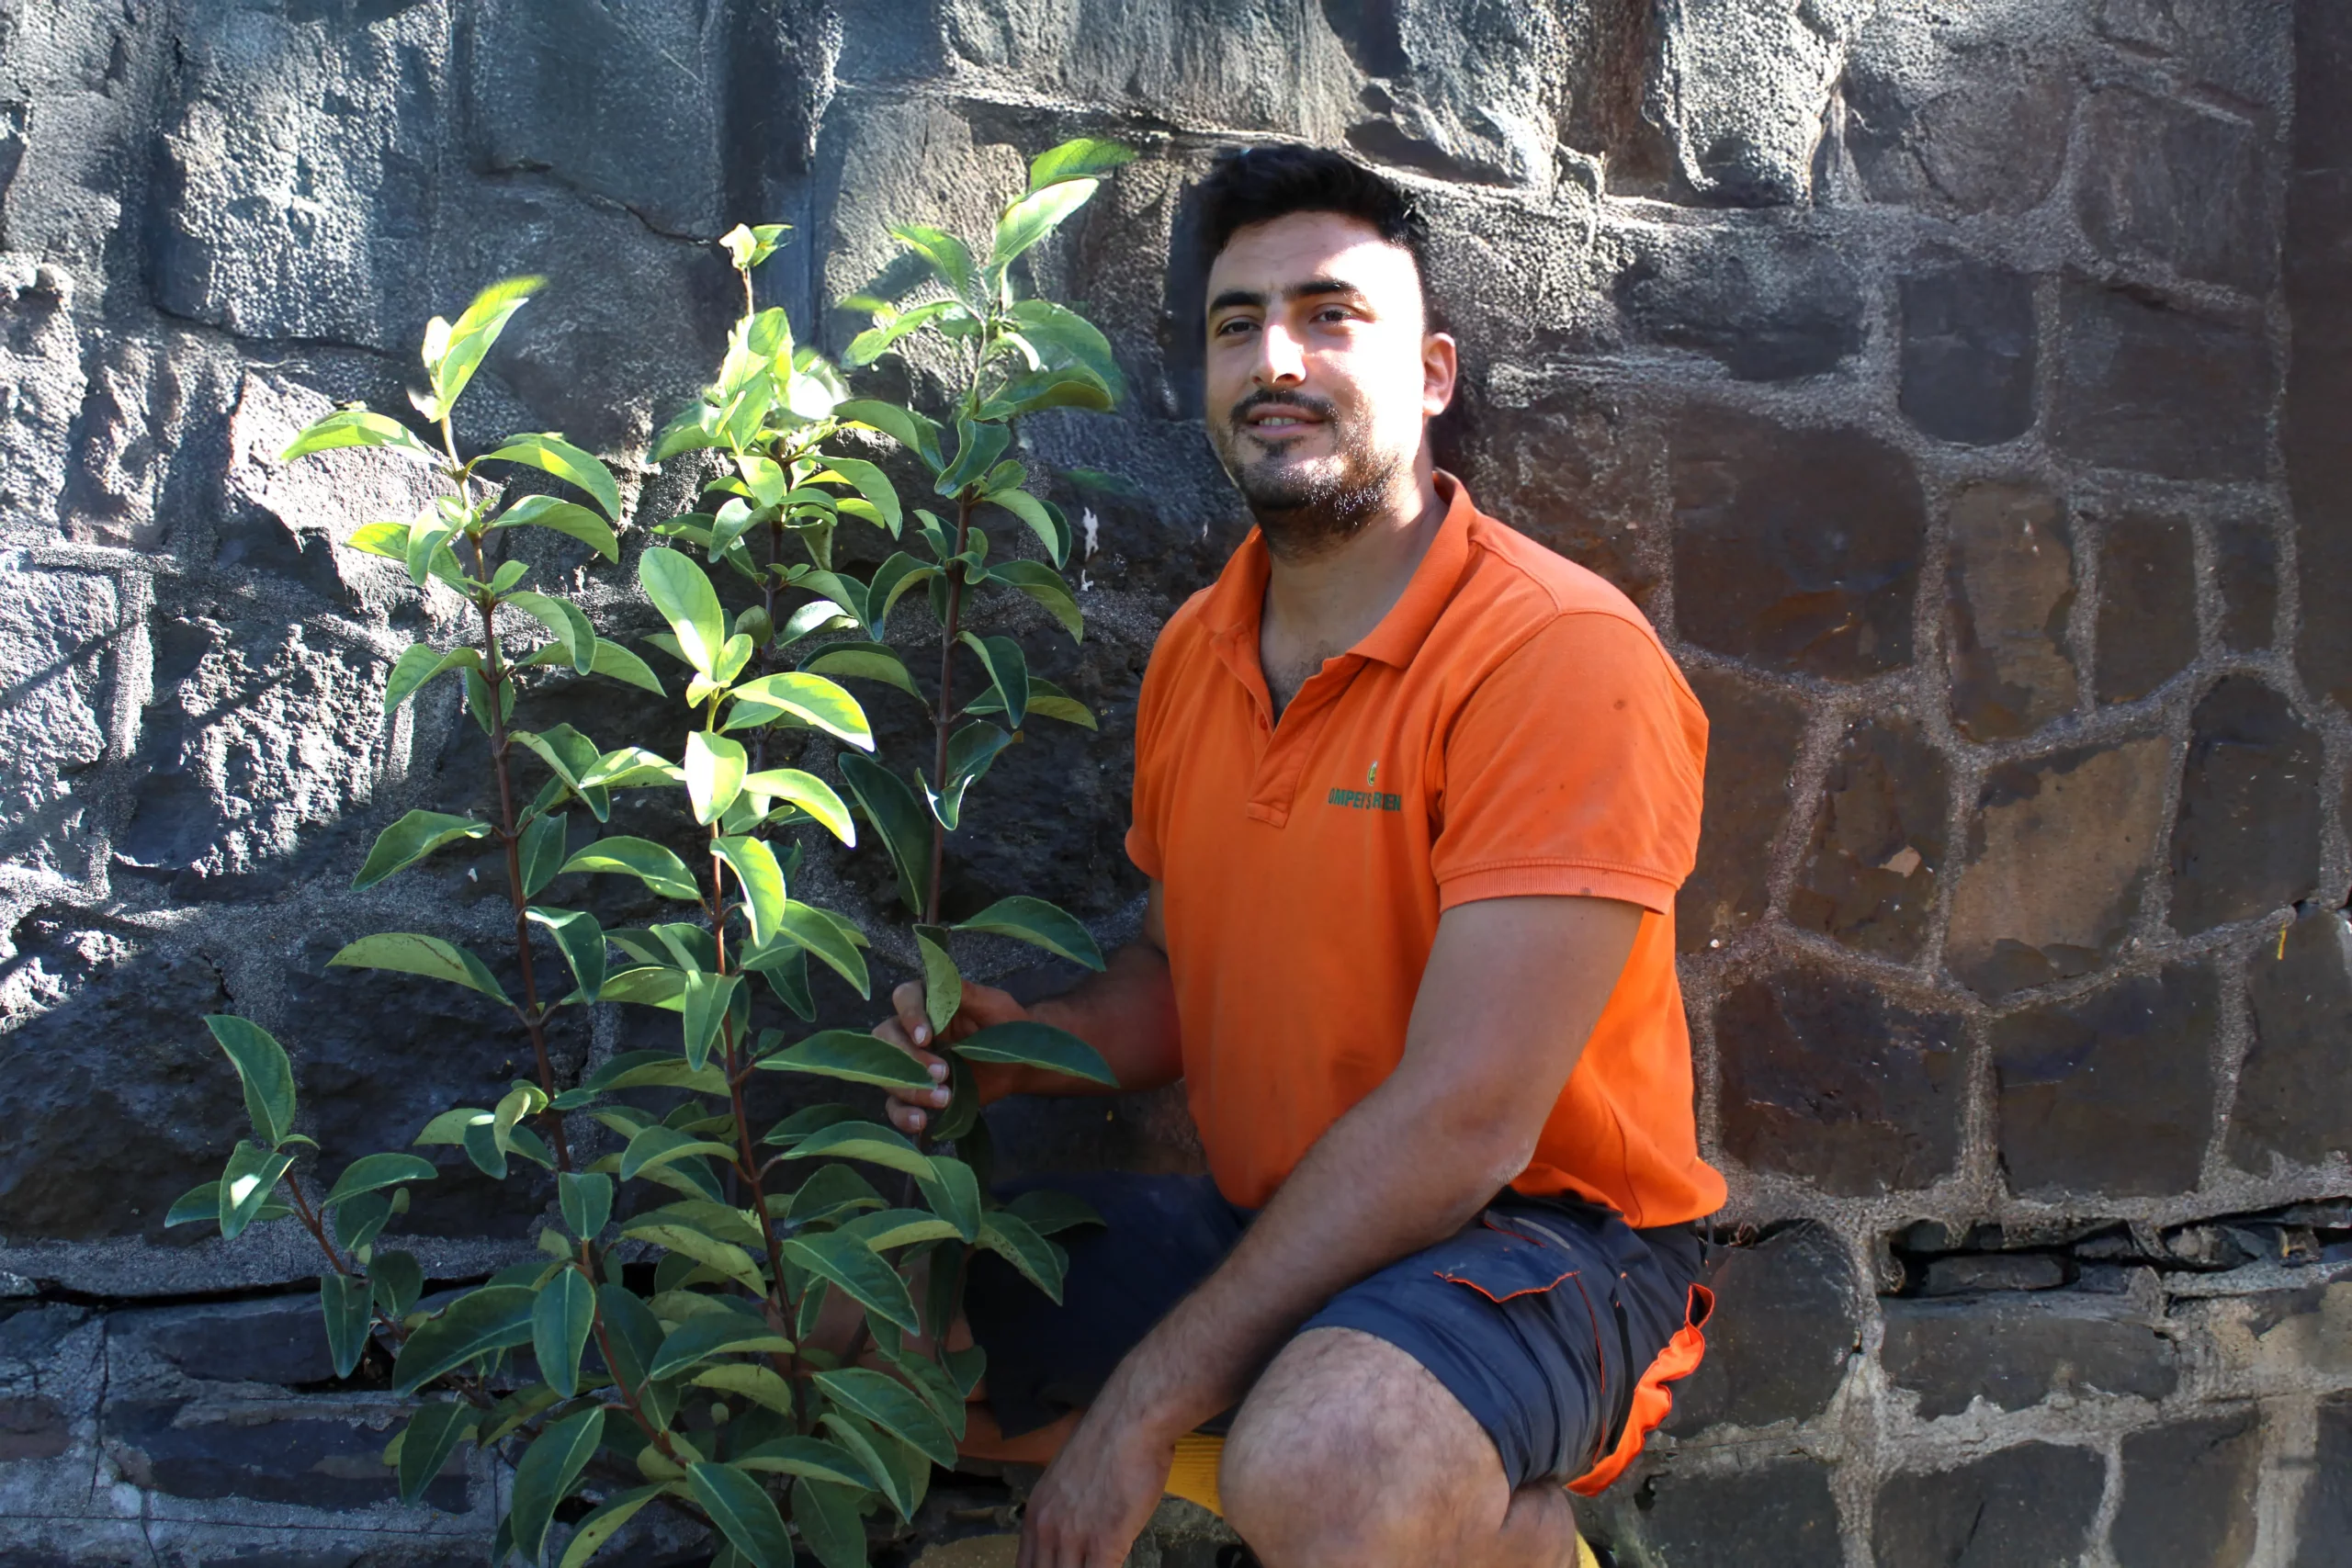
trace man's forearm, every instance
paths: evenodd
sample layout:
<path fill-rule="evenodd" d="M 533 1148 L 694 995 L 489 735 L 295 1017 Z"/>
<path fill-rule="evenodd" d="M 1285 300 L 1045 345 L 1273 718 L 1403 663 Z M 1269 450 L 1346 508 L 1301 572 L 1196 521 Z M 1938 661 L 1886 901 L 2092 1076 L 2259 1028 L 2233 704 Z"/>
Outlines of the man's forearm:
<path fill-rule="evenodd" d="M 1100 1052 L 1119 1079 L 1115 1089 L 1063 1075 L 1012 1066 L 981 1066 L 975 1070 L 984 1103 L 1011 1094 L 1102 1095 L 1160 1088 L 1182 1076 L 1173 987 L 1166 955 L 1148 942 L 1137 942 L 1114 952 L 1106 968 L 1060 996 L 1035 1003 L 1028 1010 L 1035 1019 L 1076 1035 Z"/>
<path fill-rule="evenodd" d="M 1123 1414 L 1172 1437 L 1238 1403 L 1263 1366 L 1302 1323 L 1338 1292 L 1399 1258 L 1437 1243 L 1461 1227 L 1525 1164 L 1520 1132 L 1392 1079 L 1337 1122 L 1306 1156 L 1220 1269 L 1168 1316 L 1121 1366 L 1104 1397 L 1121 1402 Z"/>

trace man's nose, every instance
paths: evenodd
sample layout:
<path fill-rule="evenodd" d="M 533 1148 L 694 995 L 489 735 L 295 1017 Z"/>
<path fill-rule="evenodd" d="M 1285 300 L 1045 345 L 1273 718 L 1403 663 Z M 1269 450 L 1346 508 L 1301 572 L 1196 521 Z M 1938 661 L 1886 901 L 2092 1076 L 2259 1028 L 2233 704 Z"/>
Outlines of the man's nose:
<path fill-rule="evenodd" d="M 1295 385 L 1303 381 L 1305 368 L 1303 346 L 1296 338 L 1279 323 L 1269 322 L 1260 335 L 1261 350 L 1252 378 L 1261 386 Z"/>

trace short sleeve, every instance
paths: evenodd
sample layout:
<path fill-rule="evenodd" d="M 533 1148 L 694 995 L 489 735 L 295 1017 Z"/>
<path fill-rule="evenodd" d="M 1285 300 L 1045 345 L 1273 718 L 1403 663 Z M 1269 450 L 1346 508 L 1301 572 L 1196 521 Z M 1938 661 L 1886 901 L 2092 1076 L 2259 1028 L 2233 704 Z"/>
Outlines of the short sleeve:
<path fill-rule="evenodd" d="M 1558 616 L 1510 654 L 1463 700 L 1444 740 L 1439 830 L 1430 856 L 1442 908 L 1498 897 L 1544 895 L 1589 896 L 1621 899 L 1665 915 L 1695 861 L 1707 728 L 1704 714 L 1659 645 L 1642 628 L 1615 615 L 1587 613 Z"/>
<path fill-rule="evenodd" d="M 1161 839 L 1166 774 L 1161 740 L 1165 728 L 1165 691 L 1177 654 L 1170 642 L 1178 622 L 1173 618 L 1160 632 L 1148 663 L 1138 696 L 1135 732 L 1135 766 L 1131 796 L 1131 822 L 1124 844 L 1130 861 L 1151 881 L 1165 881 Z"/>

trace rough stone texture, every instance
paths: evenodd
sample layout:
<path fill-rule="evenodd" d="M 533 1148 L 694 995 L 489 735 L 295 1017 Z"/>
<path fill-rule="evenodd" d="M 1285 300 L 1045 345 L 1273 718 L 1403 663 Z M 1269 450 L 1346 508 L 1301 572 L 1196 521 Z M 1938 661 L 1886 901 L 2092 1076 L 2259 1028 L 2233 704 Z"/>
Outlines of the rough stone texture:
<path fill-rule="evenodd" d="M 279 466 L 285 435 L 339 400 L 400 410 L 421 324 L 501 275 L 550 278 L 475 380 L 458 439 L 559 427 L 612 459 L 631 504 L 626 544 L 693 501 L 688 463 L 645 464 L 647 432 L 709 374 L 739 301 L 713 236 L 739 220 L 795 225 L 758 288 L 831 354 L 854 327 L 828 306 L 897 265 L 893 221 L 981 233 L 1027 156 L 1067 134 L 1121 135 L 1141 152 L 1023 272 L 1101 320 L 1135 393 L 1115 417 L 1032 420 L 1024 460 L 1124 472 L 1137 495 L 1049 491 L 1088 523 L 1084 644 L 1022 622 L 1031 660 L 1101 714 L 1102 735 L 1035 734 L 990 775 L 999 809 L 950 856 L 953 908 L 1016 886 L 1058 898 L 1114 942 L 1133 932 L 1140 882 L 1122 853 L 1136 686 L 1160 621 L 1214 573 L 1247 524 L 1200 435 L 1195 178 L 1233 141 L 1295 138 L 1356 150 L 1420 194 L 1465 381 L 1437 446 L 1487 511 L 1623 587 L 1657 622 L 1712 719 L 1702 844 L 1676 910 L 1705 1151 L 1727 1170 L 1709 1358 L 1637 1472 L 1583 1511 L 1623 1563 L 1884 1562 L 2222 1561 L 2339 1557 L 2352 1453 L 2352 1129 L 2344 1112 L 2352 683 L 2352 11 L 2335 0 L 1724 0 L 1210 4 L 1204 0 L 187 0 L 173 6 L 0 0 L 0 1563 L 434 1568 L 481 1560 L 503 1476 L 461 1461 L 415 1510 L 388 1501 L 375 1458 L 398 1408 L 368 1382 L 322 1376 L 306 1257 L 279 1225 L 227 1247 L 160 1232 L 162 1206 L 215 1171 L 243 1112 L 197 1015 L 230 1007 L 288 1040 L 326 1164 L 404 1143 L 432 1111 L 492 1098 L 527 1054 L 469 994 L 325 967 L 348 936 L 394 927 L 464 935 L 503 967 L 494 872 L 453 853 L 369 893 L 347 886 L 372 835 L 404 810 L 482 807 L 484 743 L 445 689 L 385 719 L 379 682 L 403 644 L 456 634 L 455 605 L 337 542 L 353 523 L 414 511 L 418 473 L 365 452 Z M 1008 1168 L 1199 1168 L 1175 1094 L 993 1111 Z M 399 1227 L 439 1283 L 476 1279 L 526 1247 L 548 1194 L 447 1159 Z M 602 682 L 547 679 L 530 716 L 674 748 L 674 720 Z M 1001 1547 L 1004 1483 L 962 1476 L 937 1488 L 920 1540 L 967 1555 Z M 587 592 L 608 636 L 652 629 L 628 575 L 550 536 L 524 558 Z M 670 1022 L 616 1009 L 556 1029 L 557 1072 L 674 1034 Z M 803 866 L 803 894 L 858 909 L 888 897 L 873 847 Z M 1170 1504 L 1136 1562 L 1208 1568 L 1230 1541 Z M 1070 976 L 976 942 L 972 969 L 1035 997 Z M 944 366 L 885 360 L 860 389 L 932 400 Z M 611 925 L 659 908 L 609 877 L 586 900 Z M 609 829 L 686 842 L 675 815 L 625 806 Z M 859 1024 L 872 1006 L 827 981 L 822 1020 Z M 907 744 L 914 715 L 882 704 L 885 746 Z M 880 982 L 913 956 L 882 937 Z"/>
<path fill-rule="evenodd" d="M 2158 974 L 2130 976 L 2082 1000 L 2024 1010 L 1996 1021 L 1992 1031 L 2001 1162 L 2013 1190 L 2022 1193 L 2061 1190 L 2155 1194 L 2185 1190 L 2195 1182 L 2212 1112 L 2209 1046 L 2218 1012 L 2213 976 L 2202 968 L 2171 964 Z"/>
<path fill-rule="evenodd" d="M 2109 1540 L 2120 1568 L 2227 1568 L 2250 1561 L 2257 1532 L 2256 1500 L 2263 1444 L 2262 1424 L 2254 1411 L 2243 1412 L 2135 1433 L 2122 1443 L 2122 1501 Z"/>
<path fill-rule="evenodd" d="M 1944 1472 L 1894 1476 L 1878 1492 L 1874 1559 L 1881 1568 L 1908 1568 L 1917 1563 L 1948 1564 L 1951 1568 L 2058 1568 L 2075 1562 L 2085 1549 L 2100 1497 L 2105 1463 L 2091 1450 L 2030 1441 Z"/>
<path fill-rule="evenodd" d="M 2171 1393 L 2178 1383 L 2174 1348 L 2145 1318 L 2107 1298 L 1995 1291 L 1988 1295 L 1935 1300 L 1897 1300 L 1885 1303 L 1886 1338 L 1881 1359 L 1894 1386 L 1917 1393 L 1917 1415 L 1928 1418 L 1962 1414 L 1979 1399 L 2001 1410 L 2015 1412 L 2058 1394 L 2078 1400 L 2107 1395 L 2158 1400 Z"/>
<path fill-rule="evenodd" d="M 2320 746 L 2283 697 L 2251 679 L 2234 676 L 2217 684 L 2197 705 L 2171 852 L 2172 925 L 2184 935 L 2295 903 L 2312 892 L 2320 822 Z"/>
<path fill-rule="evenodd" d="M 2154 845 L 2161 833 L 2169 747 L 2161 740 L 2138 740 L 2101 750 L 2065 752 L 2035 762 L 2003 764 L 1987 773 L 1972 834 L 1971 861 L 1959 874 L 1947 942 L 1947 962 L 1958 977 L 1992 996 L 2088 972 L 2118 951 L 2138 910 Z"/>
<path fill-rule="evenodd" d="M 1946 856 L 1947 791 L 1941 758 L 1928 747 L 1919 726 L 1900 712 L 1858 726 L 1847 737 L 1824 782 L 1822 812 L 1801 882 L 1790 897 L 1789 919 L 1799 926 L 1825 932 L 1857 951 L 1901 961 L 1915 957 L 1926 935 Z"/>
<path fill-rule="evenodd" d="M 1960 1018 L 1908 1010 L 1851 980 L 1796 971 L 1743 984 L 1726 993 L 1714 1014 L 1715 1043 L 1722 1077 L 1722 1135 L 1725 1152 L 1751 1168 L 1801 1177 L 1835 1194 L 1861 1195 L 1927 1187 L 1951 1170 L 1958 1150 L 1962 1092 Z"/>

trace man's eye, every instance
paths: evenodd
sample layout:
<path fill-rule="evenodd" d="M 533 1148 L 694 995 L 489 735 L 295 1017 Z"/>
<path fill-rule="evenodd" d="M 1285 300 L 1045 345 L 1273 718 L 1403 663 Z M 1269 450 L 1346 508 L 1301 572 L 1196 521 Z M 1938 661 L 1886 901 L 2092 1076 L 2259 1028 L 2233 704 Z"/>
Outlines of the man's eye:
<path fill-rule="evenodd" d="M 1240 331 L 1248 331 L 1255 324 L 1246 318 L 1233 318 L 1220 323 L 1216 329 L 1217 335 L 1232 335 Z"/>

